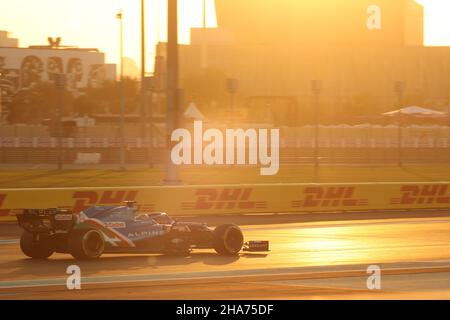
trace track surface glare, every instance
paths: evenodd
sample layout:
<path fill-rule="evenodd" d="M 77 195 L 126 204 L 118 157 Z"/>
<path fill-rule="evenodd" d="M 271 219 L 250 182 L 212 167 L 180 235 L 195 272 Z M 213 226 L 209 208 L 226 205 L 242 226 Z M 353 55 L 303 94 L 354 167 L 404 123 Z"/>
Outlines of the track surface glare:
<path fill-rule="evenodd" d="M 95 261 L 75 261 L 68 255 L 56 254 L 48 260 L 36 261 L 24 257 L 15 239 L 0 237 L 0 299 L 322 299 L 450 299 L 450 218 L 435 218 L 305 223 L 297 224 L 249 226 L 243 228 L 246 240 L 270 240 L 271 251 L 267 254 L 257 253 L 243 253 L 235 257 L 222 257 L 209 250 L 195 251 L 190 257 L 171 257 L 159 255 L 106 255 Z M 82 279 L 81 290 L 70 290 L 66 289 L 67 267 L 74 264 L 80 266 Z M 381 290 L 368 290 L 366 284 L 368 276 L 367 267 L 371 265 L 378 265 L 381 269 Z"/>

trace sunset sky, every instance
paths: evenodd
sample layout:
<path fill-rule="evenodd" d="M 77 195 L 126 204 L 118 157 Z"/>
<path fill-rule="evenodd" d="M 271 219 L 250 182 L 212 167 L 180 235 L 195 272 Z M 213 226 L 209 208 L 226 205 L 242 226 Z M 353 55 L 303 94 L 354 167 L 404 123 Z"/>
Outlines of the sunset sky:
<path fill-rule="evenodd" d="M 120 7 L 124 10 L 125 55 L 137 61 L 140 61 L 140 19 L 139 12 L 140 4 L 139 0 L 33 0 L 0 0 L 0 30 L 6 30 L 11 32 L 11 36 L 19 38 L 21 46 L 46 44 L 47 36 L 63 37 L 63 45 L 98 48 L 105 53 L 108 62 L 115 63 L 119 62 L 118 51 L 118 21 L 114 18 Z M 425 6 L 425 45 L 450 45 L 450 0 L 416 0 Z M 149 70 L 154 52 L 153 44 L 159 39 L 166 39 L 166 0 L 146 0 L 148 50 Z M 189 42 L 189 28 L 195 26 L 201 26 L 202 20 L 202 0 L 179 0 L 180 6 L 180 38 L 183 43 Z M 208 0 L 208 26 L 215 27 L 216 23 L 213 0 Z"/>

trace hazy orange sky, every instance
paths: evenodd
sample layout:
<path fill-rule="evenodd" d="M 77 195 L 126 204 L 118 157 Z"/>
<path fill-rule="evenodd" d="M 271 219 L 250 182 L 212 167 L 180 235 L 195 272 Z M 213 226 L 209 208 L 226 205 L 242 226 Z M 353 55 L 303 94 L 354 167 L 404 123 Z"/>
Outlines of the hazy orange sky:
<path fill-rule="evenodd" d="M 139 14 L 140 0 L 0 0 L 0 30 L 6 30 L 11 32 L 11 36 L 19 38 L 21 46 L 45 44 L 48 36 L 63 37 L 63 45 L 98 48 L 105 53 L 108 62 L 115 63 L 119 62 L 118 51 L 118 23 L 114 16 L 121 7 L 124 11 L 125 55 L 132 58 L 136 61 L 140 61 L 140 18 Z M 450 45 L 450 0 L 415 0 L 425 6 L 425 45 Z M 155 41 L 166 38 L 166 0 L 146 0 L 147 9 L 148 69 L 151 69 Z M 189 40 L 189 28 L 195 26 L 201 26 L 202 20 L 202 0 L 179 0 L 180 11 L 180 40 L 186 44 Z M 208 0 L 208 26 L 215 27 L 216 23 L 213 0 Z"/>

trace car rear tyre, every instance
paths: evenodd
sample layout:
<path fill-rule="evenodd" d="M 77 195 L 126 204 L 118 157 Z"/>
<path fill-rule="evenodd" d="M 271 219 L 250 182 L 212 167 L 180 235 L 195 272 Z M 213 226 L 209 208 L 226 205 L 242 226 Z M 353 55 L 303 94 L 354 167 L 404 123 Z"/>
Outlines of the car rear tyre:
<path fill-rule="evenodd" d="M 215 251 L 221 255 L 234 255 L 238 254 L 241 250 L 244 242 L 244 238 L 243 234 L 241 230 L 238 226 L 231 224 L 227 224 L 219 226 L 214 230 L 213 237 L 213 243 Z"/>
<path fill-rule="evenodd" d="M 20 247 L 23 253 L 27 256 L 36 259 L 45 259 L 49 257 L 54 253 L 54 249 L 52 245 L 51 246 L 51 241 L 47 238 L 42 236 L 37 239 L 36 236 L 29 232 L 25 231 L 22 235 L 20 241 Z"/>
<path fill-rule="evenodd" d="M 69 236 L 68 247 L 70 254 L 75 258 L 81 260 L 96 259 L 100 257 L 104 251 L 105 245 L 104 239 L 102 235 L 98 230 L 94 229 L 77 229 L 72 231 L 71 235 Z"/>

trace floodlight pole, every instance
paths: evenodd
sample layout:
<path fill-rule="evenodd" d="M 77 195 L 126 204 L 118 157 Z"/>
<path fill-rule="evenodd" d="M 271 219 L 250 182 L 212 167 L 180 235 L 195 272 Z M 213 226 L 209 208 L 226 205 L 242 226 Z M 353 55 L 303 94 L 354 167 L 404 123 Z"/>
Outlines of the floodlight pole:
<path fill-rule="evenodd" d="M 320 121 L 319 117 L 320 115 L 319 108 L 320 106 L 319 101 L 320 95 L 322 91 L 322 84 L 320 80 L 311 80 L 311 89 L 313 93 L 314 97 L 314 129 L 315 127 L 314 134 L 314 181 L 319 184 L 319 165 L 320 167 L 319 158 L 319 127 Z"/>
<path fill-rule="evenodd" d="M 401 81 L 396 81 L 394 84 L 394 89 L 397 94 L 398 99 L 399 109 L 400 110 L 397 117 L 398 133 L 398 165 L 400 168 L 403 164 L 403 130 L 402 125 L 403 127 L 402 115 L 401 111 L 403 103 L 403 96 L 405 88 L 405 83 Z"/>
<path fill-rule="evenodd" d="M 207 26 L 207 9 L 206 0 L 203 0 L 203 15 L 202 19 L 203 19 L 202 23 L 202 27 L 201 48 L 201 68 L 205 70 L 208 66 L 208 58 L 207 49 L 208 51 L 207 44 L 206 36 Z"/>
<path fill-rule="evenodd" d="M 145 29 L 145 0 L 141 0 L 141 93 L 140 91 L 141 97 L 140 111 L 141 117 L 141 137 L 144 142 L 147 136 L 146 118 L 147 90 L 145 83 L 146 69 L 146 42 L 145 38 L 146 34 Z M 149 148 L 146 148 L 147 152 L 147 158 L 150 159 L 150 152 Z M 149 165 L 151 164 L 148 160 Z"/>
<path fill-rule="evenodd" d="M 57 162 L 58 170 L 61 170 L 63 167 L 63 153 L 62 138 L 63 134 L 62 125 L 62 118 L 64 99 L 64 93 L 66 85 L 66 79 L 64 74 L 57 74 L 55 77 L 55 83 L 57 90 L 57 97 L 56 120 L 57 144 Z"/>
<path fill-rule="evenodd" d="M 123 14 L 122 9 L 116 17 L 120 20 L 120 170 L 126 170 L 125 159 L 125 118 L 124 120 L 125 114 L 125 101 L 124 78 L 124 57 L 123 34 Z"/>
<path fill-rule="evenodd" d="M 311 83 L 312 87 L 312 91 L 314 95 L 314 125 L 315 131 L 314 136 L 314 164 L 317 169 L 319 166 L 319 121 L 320 123 L 319 116 L 319 99 L 322 89 L 321 82 L 318 80 L 313 80 Z"/>
<path fill-rule="evenodd" d="M 167 160 L 165 184 L 170 185 L 176 185 L 181 184 L 178 167 L 172 162 L 171 155 L 171 148 L 172 144 L 171 139 L 171 133 L 178 127 L 179 121 L 179 100 L 178 96 L 179 90 L 178 86 L 179 78 L 178 44 L 178 0 L 168 0 L 168 30 L 167 53 L 167 123 L 166 134 Z"/>
<path fill-rule="evenodd" d="M 207 17 L 206 11 L 207 7 L 206 9 L 206 0 L 203 0 L 203 28 L 205 31 L 206 27 L 206 15 Z"/>

